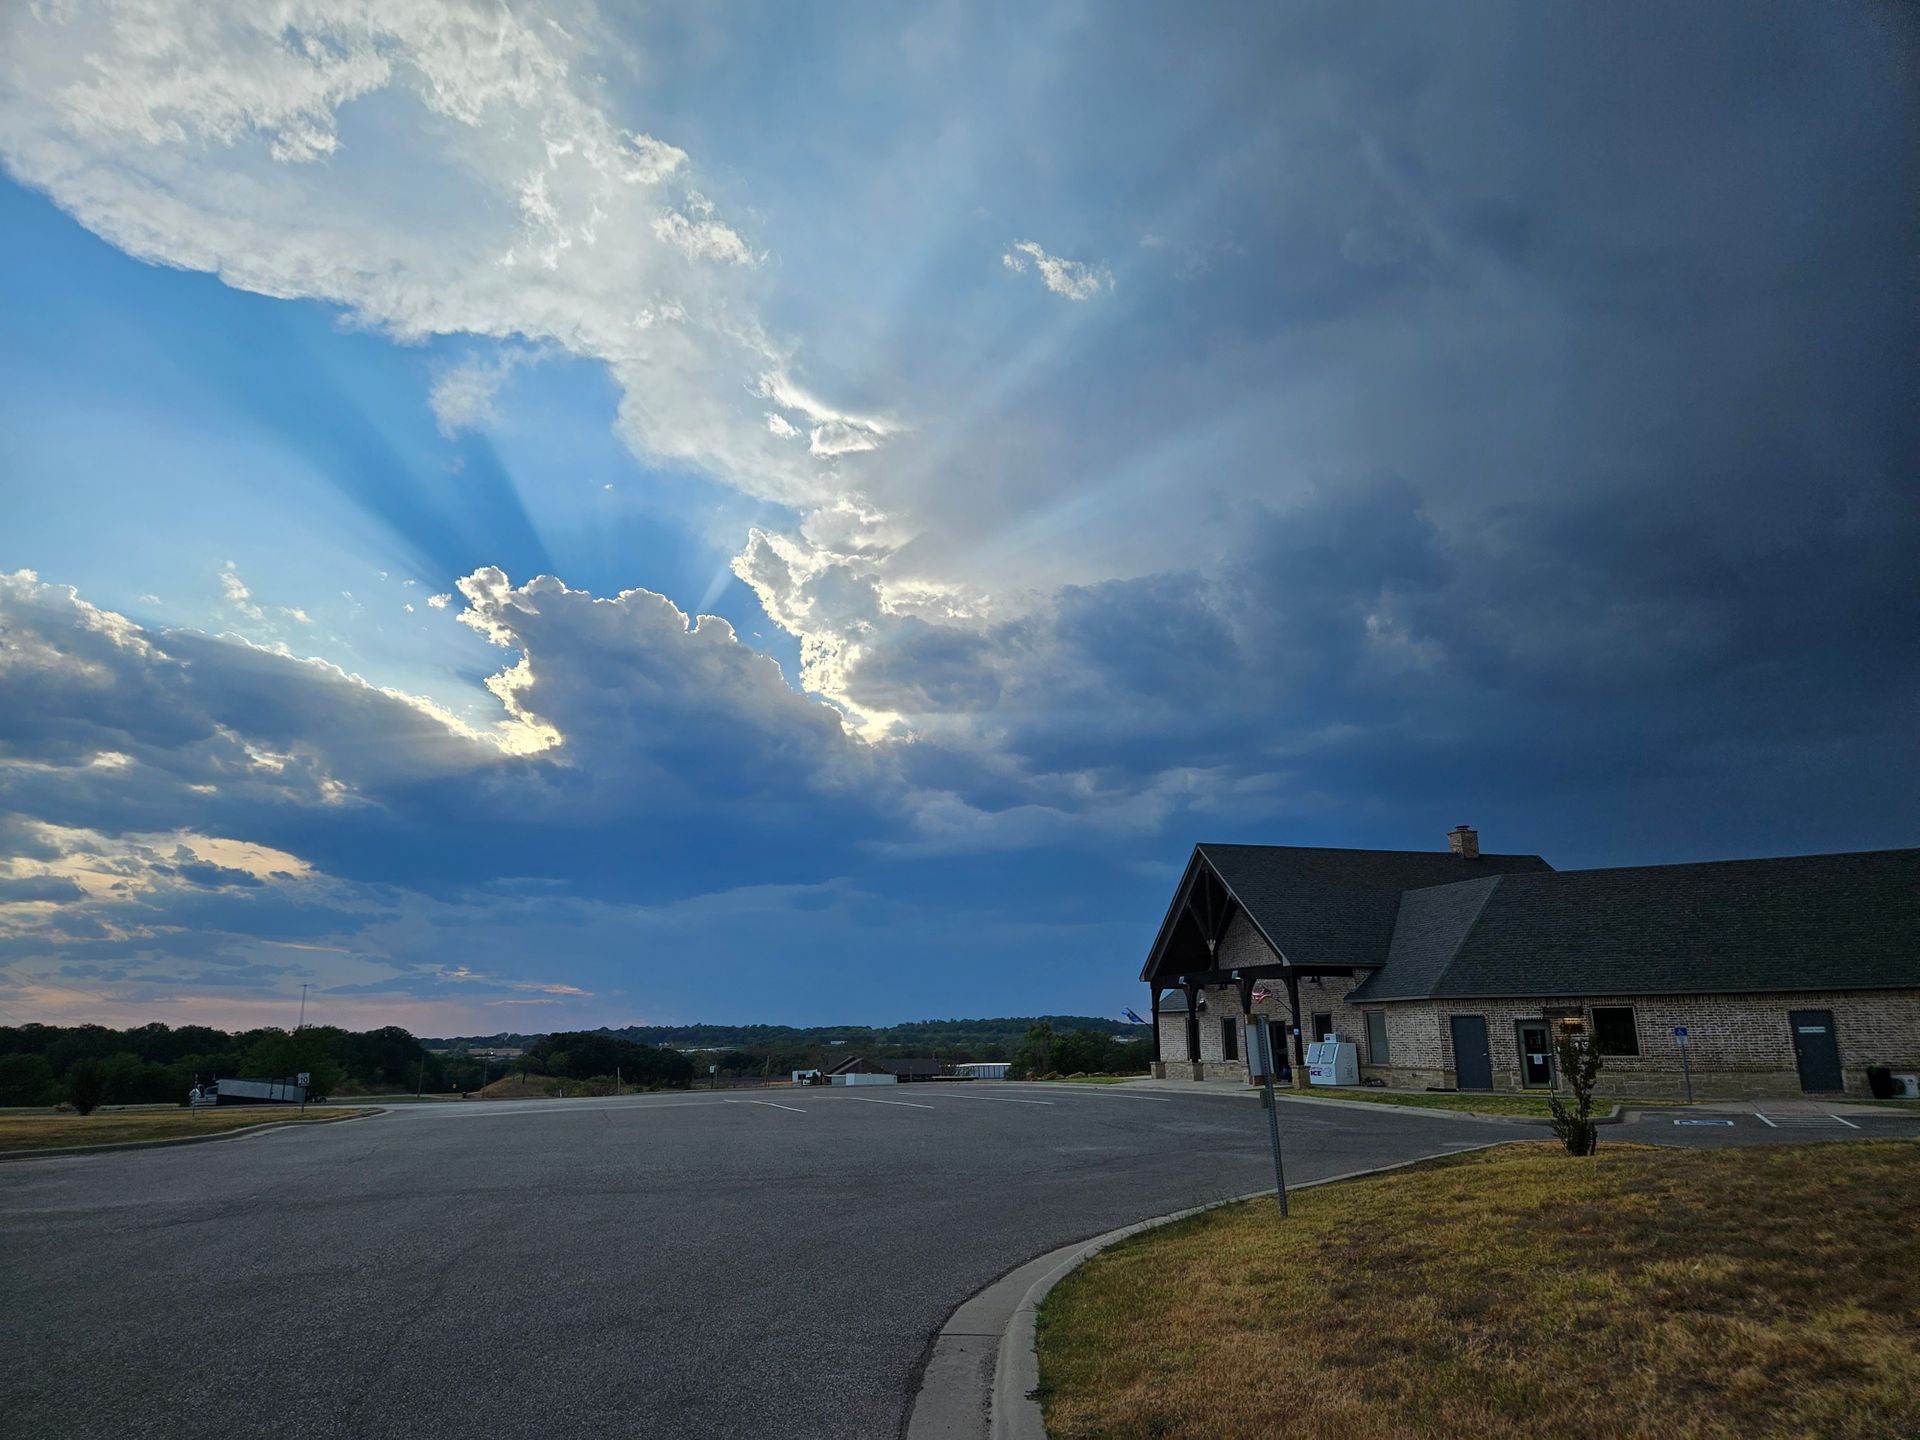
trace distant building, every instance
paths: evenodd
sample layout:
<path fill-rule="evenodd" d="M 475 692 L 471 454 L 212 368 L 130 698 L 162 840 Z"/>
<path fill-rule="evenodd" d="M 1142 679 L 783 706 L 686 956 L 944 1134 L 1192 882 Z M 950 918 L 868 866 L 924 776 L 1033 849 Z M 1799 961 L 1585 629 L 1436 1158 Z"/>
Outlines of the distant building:
<path fill-rule="evenodd" d="M 1305 1044 L 1334 1032 L 1358 1041 L 1362 1078 L 1395 1087 L 1510 1091 L 1549 1090 L 1559 1082 L 1554 1034 L 1569 1027 L 1589 1032 L 1605 1060 L 1600 1087 L 1609 1094 L 1680 1094 L 1684 1061 L 1698 1095 L 1862 1092 L 1869 1063 L 1920 1071 L 1920 849 L 1561 872 L 1536 855 L 1481 855 L 1475 831 L 1459 826 L 1444 853 L 1203 844 L 1195 848 L 1140 976 L 1151 987 L 1156 1074 L 1168 1078 L 1246 1078 L 1246 1022 L 1266 1015 L 1297 1070 Z"/>
<path fill-rule="evenodd" d="M 873 1060 L 854 1054 L 826 1068 L 827 1077 L 849 1074 L 888 1074 L 902 1083 L 942 1079 L 946 1073 L 941 1063 L 931 1059 Z"/>
<path fill-rule="evenodd" d="M 1010 1062 L 1002 1061 L 990 1061 L 988 1062 L 964 1062 L 955 1064 L 953 1068 L 956 1075 L 977 1079 L 994 1080 L 1005 1079 L 1010 1072 Z"/>

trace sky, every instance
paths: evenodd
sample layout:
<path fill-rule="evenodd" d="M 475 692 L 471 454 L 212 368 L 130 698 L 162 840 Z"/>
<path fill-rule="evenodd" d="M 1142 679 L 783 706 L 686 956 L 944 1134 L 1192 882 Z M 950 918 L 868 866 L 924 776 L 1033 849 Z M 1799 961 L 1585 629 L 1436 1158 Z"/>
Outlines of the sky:
<path fill-rule="evenodd" d="M 1566 868 L 1920 845 L 1920 575 L 1916 20 L 1902 5 L 974 4 L 651 6 L 390 0 L 34 0 L 0 13 L 0 1022 L 291 1024 L 305 986 L 308 1020 L 436 1035 L 697 1021 L 820 1024 L 1141 1008 L 1138 967 L 1197 840 L 1441 850 L 1452 825 Z"/>

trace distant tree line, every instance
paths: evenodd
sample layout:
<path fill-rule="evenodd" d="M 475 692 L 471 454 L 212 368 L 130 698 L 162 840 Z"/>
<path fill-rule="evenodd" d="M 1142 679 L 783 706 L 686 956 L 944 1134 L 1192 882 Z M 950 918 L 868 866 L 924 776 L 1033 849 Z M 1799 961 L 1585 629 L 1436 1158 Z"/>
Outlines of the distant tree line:
<path fill-rule="evenodd" d="M 327 1025 L 228 1032 L 208 1027 L 153 1024 L 122 1030 L 99 1026 L 0 1026 L 0 1106 L 36 1106 L 79 1101 L 97 1104 L 183 1103 L 196 1081 L 225 1077 L 274 1077 L 310 1073 L 316 1095 L 475 1091 L 502 1074 L 501 1067 L 468 1053 L 475 1048 L 521 1048 L 512 1070 L 588 1090 L 611 1086 L 683 1087 L 712 1067 L 725 1077 L 780 1076 L 858 1054 L 874 1059 L 933 1058 L 946 1062 L 1008 1060 L 1022 1073 L 1130 1072 L 1145 1069 L 1151 1047 L 1120 1038 L 1145 1034 L 1139 1027 L 1094 1017 L 1053 1017 L 915 1022 L 891 1027 L 659 1026 L 528 1035 L 506 1034 L 426 1042 L 397 1025 L 358 1033 Z"/>
<path fill-rule="evenodd" d="M 0 1027 L 0 1106 L 39 1106 L 64 1102 L 99 1104 L 184 1103 L 195 1081 L 227 1077 L 278 1077 L 309 1073 L 315 1094 L 334 1095 L 423 1090 L 433 1093 L 477 1090 L 487 1082 L 488 1065 L 460 1049 L 437 1054 L 401 1026 L 354 1032 L 331 1026 L 306 1026 L 294 1031 L 266 1028 L 233 1033 L 202 1026 L 171 1027 L 157 1023 L 121 1031 L 96 1025 Z M 617 1066 L 624 1080 L 642 1085 L 684 1084 L 693 1072 L 692 1062 L 678 1053 L 655 1050 L 597 1032 L 585 1035 L 554 1035 L 532 1042 L 542 1073 L 568 1078 L 613 1075 Z"/>
<path fill-rule="evenodd" d="M 83 1092 L 98 1091 L 107 1104 L 183 1103 L 196 1080 L 243 1076 L 274 1077 L 310 1073 L 315 1093 L 450 1087 L 458 1078 L 440 1057 L 430 1055 L 418 1039 L 400 1026 L 355 1033 L 331 1026 L 307 1026 L 293 1032 L 269 1027 L 233 1033 L 203 1026 L 172 1027 L 158 1023 L 122 1030 L 93 1025 L 0 1027 L 0 1105 L 44 1105 L 70 1099 L 76 1078 Z M 475 1061 L 471 1071 L 477 1083 L 482 1067 Z"/>
<path fill-rule="evenodd" d="M 1078 1029 L 1062 1034 L 1046 1021 L 1033 1023 L 1011 1057 L 1010 1075 L 1017 1079 L 1048 1075 L 1145 1073 L 1151 1060 L 1151 1045 L 1140 1040 L 1128 1040 L 1090 1029 Z M 1139 1027 L 1128 1027 L 1138 1034 Z"/>
<path fill-rule="evenodd" d="M 796 1070 L 822 1068 L 853 1054 L 878 1059 L 931 1058 L 950 1063 L 969 1061 L 1011 1061 L 1036 1025 L 1060 1035 L 1091 1034 L 1106 1041 L 1148 1033 L 1141 1027 L 1097 1016 L 1044 1016 L 909 1022 L 886 1027 L 743 1025 L 634 1026 L 581 1033 L 692 1052 L 693 1070 L 703 1077 L 711 1066 L 725 1077 L 782 1076 Z M 505 1033 L 427 1042 L 436 1045 L 535 1049 L 553 1037 Z M 1128 1071 L 1145 1068 L 1147 1047 L 1116 1044 L 1109 1058 Z"/>
<path fill-rule="evenodd" d="M 648 1087 L 685 1088 L 697 1073 L 694 1061 L 679 1051 L 638 1044 L 605 1030 L 586 1032 L 558 1032 L 527 1041 L 523 1054 L 512 1062 L 512 1068 L 526 1075 L 540 1075 L 579 1082 L 586 1088 L 611 1090 L 614 1085 Z"/>

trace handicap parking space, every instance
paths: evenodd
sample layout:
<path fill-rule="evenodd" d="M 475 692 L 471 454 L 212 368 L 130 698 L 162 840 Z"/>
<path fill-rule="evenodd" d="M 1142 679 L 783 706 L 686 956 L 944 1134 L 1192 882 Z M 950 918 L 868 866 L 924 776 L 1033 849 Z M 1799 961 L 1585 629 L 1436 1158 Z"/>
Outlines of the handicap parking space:
<path fill-rule="evenodd" d="M 1730 1110 L 1676 1115 L 1664 1108 L 1630 1111 L 1623 1125 L 1612 1128 L 1613 1139 L 1702 1147 L 1718 1145 L 1775 1144 L 1878 1139 L 1920 1139 L 1920 1114 L 1840 1114 L 1828 1109 L 1769 1107 L 1763 1104 L 1752 1110 Z"/>

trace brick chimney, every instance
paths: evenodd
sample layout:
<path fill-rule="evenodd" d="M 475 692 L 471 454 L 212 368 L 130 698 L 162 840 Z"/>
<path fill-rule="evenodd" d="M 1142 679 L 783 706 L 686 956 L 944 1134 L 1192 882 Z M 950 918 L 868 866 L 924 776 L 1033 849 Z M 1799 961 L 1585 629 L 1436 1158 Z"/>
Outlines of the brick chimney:
<path fill-rule="evenodd" d="M 1455 827 L 1448 835 L 1450 853 L 1466 858 L 1477 858 L 1479 854 L 1479 845 L 1477 831 L 1464 824 Z"/>

